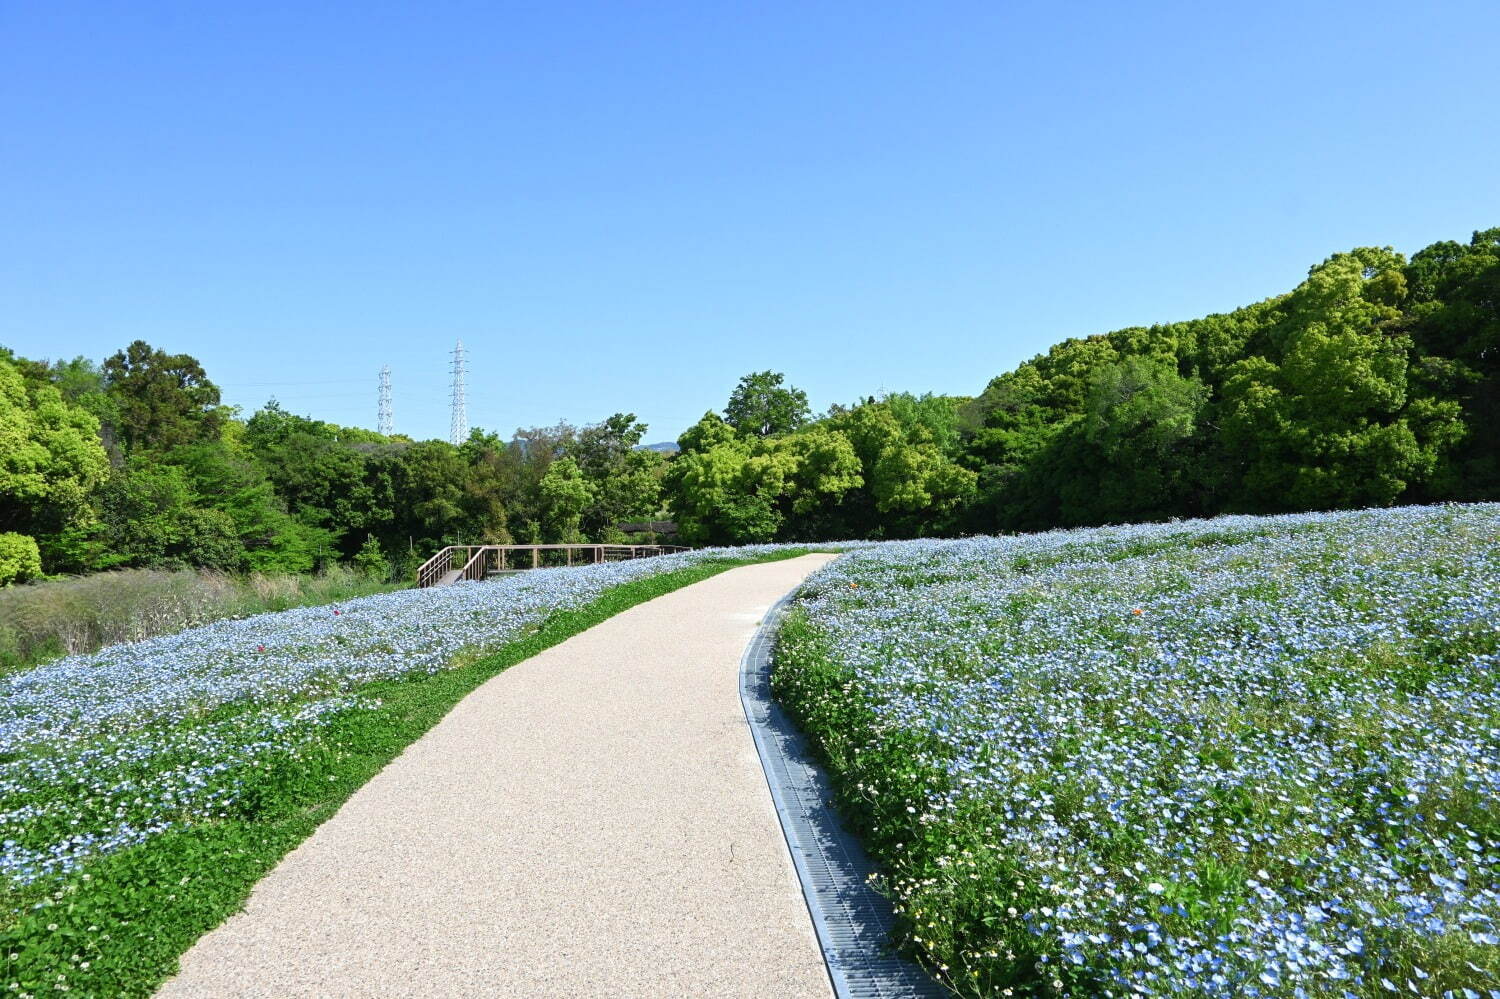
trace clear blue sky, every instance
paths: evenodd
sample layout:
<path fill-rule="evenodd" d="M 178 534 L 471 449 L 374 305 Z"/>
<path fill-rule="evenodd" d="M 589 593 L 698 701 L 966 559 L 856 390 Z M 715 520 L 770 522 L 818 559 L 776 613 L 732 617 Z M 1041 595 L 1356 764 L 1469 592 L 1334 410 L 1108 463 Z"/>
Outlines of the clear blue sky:
<path fill-rule="evenodd" d="M 458 336 L 470 347 L 469 421 L 496 430 L 635 411 L 662 441 L 722 403 L 742 373 L 780 369 L 820 407 L 887 389 L 975 394 L 988 379 L 1063 338 L 1226 310 L 1288 289 L 1328 253 L 1358 245 L 1393 245 L 1404 252 L 1500 223 L 1500 2 L 1427 3 L 715 3 L 57 3 L 0 1 L 0 342 L 29 357 L 105 356 L 135 338 L 197 357 L 247 415 L 273 394 L 297 413 L 373 427 L 379 366 L 392 365 L 397 429 L 418 436 L 447 436 L 447 353 Z"/>

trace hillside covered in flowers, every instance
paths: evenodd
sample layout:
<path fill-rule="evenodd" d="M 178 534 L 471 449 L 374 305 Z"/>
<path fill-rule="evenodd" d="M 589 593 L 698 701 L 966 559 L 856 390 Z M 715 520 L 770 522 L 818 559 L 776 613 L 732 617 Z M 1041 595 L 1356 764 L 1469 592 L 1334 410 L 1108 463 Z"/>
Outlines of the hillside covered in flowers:
<path fill-rule="evenodd" d="M 906 922 L 907 942 L 962 995 L 1272 997 L 1497 996 L 1500 978 L 1500 506 L 1474 505 L 1197 521 L 995 538 L 894 543 L 849 554 L 815 576 L 783 633 L 773 683 L 829 762 L 844 811 L 863 835 Z"/>

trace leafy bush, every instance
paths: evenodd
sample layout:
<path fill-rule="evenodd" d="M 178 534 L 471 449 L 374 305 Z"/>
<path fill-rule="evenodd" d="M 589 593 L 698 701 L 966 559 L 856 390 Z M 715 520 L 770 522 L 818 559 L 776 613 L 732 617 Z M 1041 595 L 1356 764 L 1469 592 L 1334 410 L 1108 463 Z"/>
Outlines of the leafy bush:
<path fill-rule="evenodd" d="M 373 535 L 369 535 L 360 550 L 354 557 L 355 566 L 368 578 L 384 581 L 390 578 L 391 566 L 389 560 L 385 557 L 378 541 Z"/>
<path fill-rule="evenodd" d="M 15 582 L 24 582 L 41 574 L 40 554 L 36 542 L 28 536 L 12 532 L 0 533 L 0 587 L 7 586 Z"/>

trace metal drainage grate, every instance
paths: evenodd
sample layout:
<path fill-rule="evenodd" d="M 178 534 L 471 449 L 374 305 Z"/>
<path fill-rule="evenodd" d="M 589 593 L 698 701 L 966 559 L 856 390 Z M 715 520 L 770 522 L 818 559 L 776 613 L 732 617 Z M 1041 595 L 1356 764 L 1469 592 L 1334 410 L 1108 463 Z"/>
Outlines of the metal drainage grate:
<path fill-rule="evenodd" d="M 830 804 L 832 796 L 825 773 L 814 762 L 802 736 L 772 696 L 770 686 L 770 657 L 778 627 L 796 591 L 783 597 L 766 616 L 742 659 L 740 675 L 741 699 L 825 959 L 836 997 L 840 999 L 897 999 L 901 997 L 943 997 L 953 995 L 915 964 L 893 953 L 888 943 L 894 920 L 890 902 L 869 886 L 868 879 L 874 869 L 859 843 L 842 828 Z"/>

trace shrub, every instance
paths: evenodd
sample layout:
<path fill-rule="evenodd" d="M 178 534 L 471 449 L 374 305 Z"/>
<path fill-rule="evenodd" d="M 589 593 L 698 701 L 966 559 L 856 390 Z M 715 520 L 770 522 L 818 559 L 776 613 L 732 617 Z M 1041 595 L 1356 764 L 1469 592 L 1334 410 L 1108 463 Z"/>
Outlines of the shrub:
<path fill-rule="evenodd" d="M 361 549 L 354 557 L 354 563 L 363 574 L 369 578 L 384 581 L 390 577 L 390 564 L 384 555 L 377 539 L 372 535 L 368 535 Z"/>
<path fill-rule="evenodd" d="M 35 540 L 26 535 L 8 532 L 0 534 L 0 586 L 6 586 L 14 582 L 23 582 L 41 575 L 41 566 L 39 550 Z"/>

